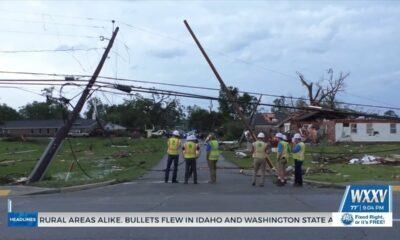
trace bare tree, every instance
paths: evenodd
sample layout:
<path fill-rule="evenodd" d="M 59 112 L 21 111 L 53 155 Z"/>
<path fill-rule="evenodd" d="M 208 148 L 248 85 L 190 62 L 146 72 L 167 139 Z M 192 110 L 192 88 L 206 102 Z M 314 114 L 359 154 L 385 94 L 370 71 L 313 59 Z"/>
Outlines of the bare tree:
<path fill-rule="evenodd" d="M 334 78 L 334 73 L 331 67 L 327 72 L 329 76 L 326 84 L 324 86 L 324 80 L 319 81 L 315 83 L 313 82 L 308 82 L 305 78 L 301 73 L 297 72 L 301 82 L 307 89 L 308 93 L 309 104 L 312 106 L 319 106 L 324 105 L 332 109 L 336 107 L 336 97 L 338 93 L 344 91 L 345 87 L 345 80 L 351 73 L 345 73 L 341 72 L 337 78 Z M 314 89 L 316 91 L 314 94 Z"/>

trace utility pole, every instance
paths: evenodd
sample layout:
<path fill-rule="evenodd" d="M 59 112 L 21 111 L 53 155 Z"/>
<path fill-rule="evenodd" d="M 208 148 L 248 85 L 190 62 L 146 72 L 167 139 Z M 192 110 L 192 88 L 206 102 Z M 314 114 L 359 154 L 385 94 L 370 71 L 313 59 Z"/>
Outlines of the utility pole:
<path fill-rule="evenodd" d="M 257 103 L 255 103 L 252 111 L 249 117 L 249 122 L 251 123 L 253 119 L 255 114 L 257 111 L 257 109 L 261 101 L 263 95 L 261 94 L 258 99 Z M 242 142 L 245 137 L 245 135 L 243 132 L 240 138 L 238 143 L 239 145 L 240 146 Z"/>
<path fill-rule="evenodd" d="M 71 128 L 73 123 L 75 122 L 79 115 L 95 82 L 102 68 L 113 45 L 115 39 L 119 30 L 118 26 L 114 32 L 102 57 L 99 63 L 87 85 L 82 94 L 79 100 L 74 108 L 72 113 L 69 119 L 65 122 L 64 126 L 60 128 L 57 132 L 55 137 L 51 141 L 42 155 L 40 159 L 31 173 L 27 181 L 29 183 L 40 181 L 49 165 L 54 156 L 57 152 L 63 141 L 67 135 Z"/>
<path fill-rule="evenodd" d="M 223 80 L 219 74 L 217 70 L 208 56 L 201 44 L 197 38 L 186 20 L 184 20 L 184 23 L 189 32 L 200 50 L 209 65 L 216 77 L 219 82 L 222 89 L 224 91 L 231 102 L 236 112 L 239 116 L 239 118 L 243 125 L 250 133 L 250 134 L 255 142 L 257 140 L 256 136 L 254 132 L 251 128 L 246 118 L 240 108 L 235 97 L 234 97 L 226 86 Z M 273 168 L 273 164 L 269 158 L 266 159 L 266 160 L 270 168 Z"/>

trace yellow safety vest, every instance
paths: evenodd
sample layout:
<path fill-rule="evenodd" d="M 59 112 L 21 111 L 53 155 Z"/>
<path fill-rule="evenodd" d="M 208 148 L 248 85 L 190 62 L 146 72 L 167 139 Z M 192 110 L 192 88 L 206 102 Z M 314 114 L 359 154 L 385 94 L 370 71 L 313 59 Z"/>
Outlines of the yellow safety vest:
<path fill-rule="evenodd" d="M 217 140 L 211 140 L 209 143 L 211 147 L 209 158 L 209 160 L 218 160 L 219 158 L 220 153 L 219 152 L 219 144 Z"/>
<path fill-rule="evenodd" d="M 290 150 L 290 146 L 289 146 L 288 142 L 281 140 L 283 141 L 278 142 L 281 144 L 282 144 L 283 147 L 282 158 L 289 159 Z M 277 153 L 277 157 L 278 159 L 280 154 L 278 151 Z"/>
<path fill-rule="evenodd" d="M 253 158 L 259 159 L 263 159 L 266 158 L 265 147 L 266 149 L 267 144 L 265 142 L 257 140 L 257 141 L 253 143 L 254 152 L 253 153 Z"/>
<path fill-rule="evenodd" d="M 305 150 L 305 144 L 303 142 L 299 142 L 301 143 L 296 144 L 300 146 L 300 151 L 296 153 L 293 153 L 293 157 L 296 161 L 297 160 L 303 161 L 304 160 Z"/>
<path fill-rule="evenodd" d="M 197 156 L 196 152 L 197 150 L 197 144 L 193 142 L 189 141 L 184 144 L 184 148 L 183 155 L 185 159 L 189 159 L 196 158 Z"/>
<path fill-rule="evenodd" d="M 180 143 L 180 140 L 179 139 L 175 137 L 171 137 L 170 139 L 169 137 L 167 144 L 168 144 L 168 148 L 167 153 L 170 155 L 179 155 L 178 151 Z"/>

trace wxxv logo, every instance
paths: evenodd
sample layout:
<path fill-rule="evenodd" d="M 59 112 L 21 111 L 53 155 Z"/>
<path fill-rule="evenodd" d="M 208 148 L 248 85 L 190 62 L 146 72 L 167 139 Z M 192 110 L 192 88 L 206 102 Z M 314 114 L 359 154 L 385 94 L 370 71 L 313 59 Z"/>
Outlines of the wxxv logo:
<path fill-rule="evenodd" d="M 391 186 L 355 186 L 348 186 L 345 193 L 340 209 L 340 212 L 391 212 Z"/>

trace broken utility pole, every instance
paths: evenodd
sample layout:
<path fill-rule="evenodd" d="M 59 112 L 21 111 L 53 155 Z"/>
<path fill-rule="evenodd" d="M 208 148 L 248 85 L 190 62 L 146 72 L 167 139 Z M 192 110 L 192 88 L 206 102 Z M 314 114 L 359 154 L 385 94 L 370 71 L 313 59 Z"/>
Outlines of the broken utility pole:
<path fill-rule="evenodd" d="M 253 141 L 256 141 L 256 136 L 254 132 L 251 128 L 246 118 L 240 108 L 235 98 L 231 93 L 225 84 L 218 72 L 205 51 L 186 20 L 184 20 L 184 23 L 195 42 L 208 63 L 220 84 L 222 91 L 224 91 L 231 102 L 236 112 L 239 116 L 239 118 L 244 127 L 249 131 Z M 268 156 L 266 160 L 270 168 L 272 169 L 273 167 L 272 161 L 271 161 Z"/>
<path fill-rule="evenodd" d="M 67 119 L 63 127 L 58 130 L 55 137 L 51 141 L 42 155 L 40 159 L 31 173 L 27 181 L 29 183 L 40 181 L 54 156 L 57 152 L 60 146 L 70 130 L 72 125 L 78 117 L 86 101 L 91 89 L 95 82 L 102 68 L 113 45 L 115 39 L 117 35 L 119 28 L 117 27 L 114 32 L 102 57 L 99 63 L 87 85 L 82 94 L 79 100 L 74 108 L 70 118 Z"/>

